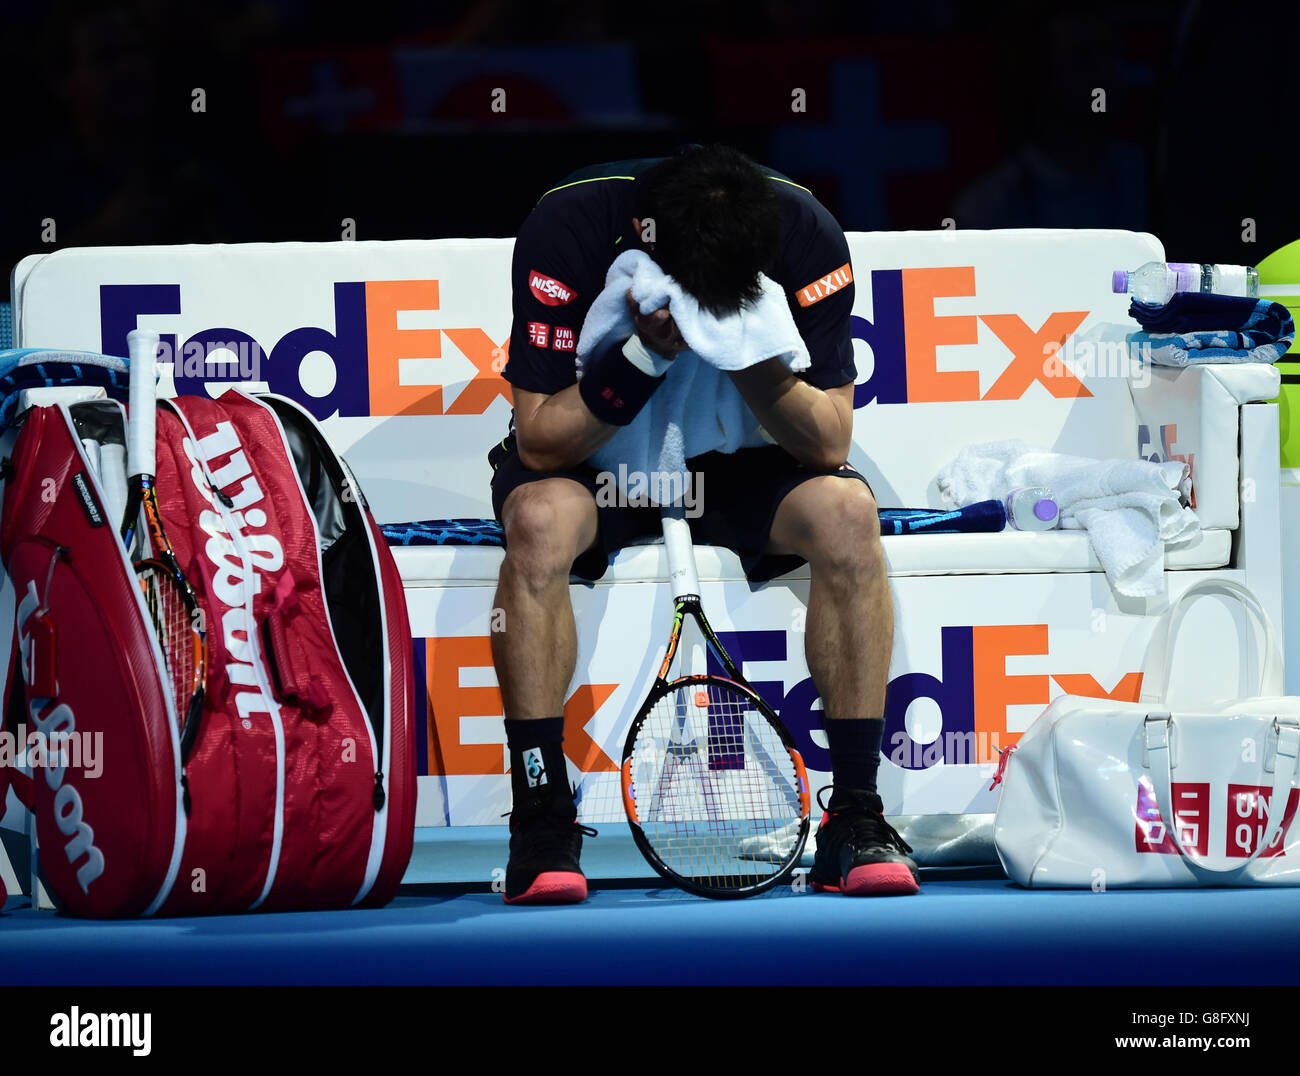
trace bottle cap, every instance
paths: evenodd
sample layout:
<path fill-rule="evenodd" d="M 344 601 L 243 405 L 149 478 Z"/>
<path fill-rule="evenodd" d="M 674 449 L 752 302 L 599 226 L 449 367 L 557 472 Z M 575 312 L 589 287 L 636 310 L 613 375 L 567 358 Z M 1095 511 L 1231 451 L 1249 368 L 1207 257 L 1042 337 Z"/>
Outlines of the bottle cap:
<path fill-rule="evenodd" d="M 1122 270 L 1115 270 L 1112 275 L 1112 289 L 1114 293 L 1119 294 L 1127 293 L 1128 285 L 1129 272 Z"/>
<path fill-rule="evenodd" d="M 1055 501 L 1049 498 L 1041 498 L 1035 502 L 1034 509 L 1034 514 L 1037 519 L 1046 522 L 1053 520 L 1057 517 L 1058 511 L 1058 507 Z"/>

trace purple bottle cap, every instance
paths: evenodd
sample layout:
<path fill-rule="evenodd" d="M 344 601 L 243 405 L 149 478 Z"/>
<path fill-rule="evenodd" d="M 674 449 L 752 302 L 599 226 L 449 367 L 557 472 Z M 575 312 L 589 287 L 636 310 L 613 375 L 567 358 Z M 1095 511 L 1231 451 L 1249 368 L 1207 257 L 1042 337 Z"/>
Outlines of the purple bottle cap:
<path fill-rule="evenodd" d="M 1037 519 L 1046 522 L 1053 520 L 1057 517 L 1058 509 L 1056 502 L 1048 498 L 1041 498 L 1035 502 L 1034 509 L 1034 514 Z"/>
<path fill-rule="evenodd" d="M 1112 275 L 1112 289 L 1114 293 L 1119 294 L 1127 293 L 1129 273 L 1123 270 L 1115 270 Z"/>

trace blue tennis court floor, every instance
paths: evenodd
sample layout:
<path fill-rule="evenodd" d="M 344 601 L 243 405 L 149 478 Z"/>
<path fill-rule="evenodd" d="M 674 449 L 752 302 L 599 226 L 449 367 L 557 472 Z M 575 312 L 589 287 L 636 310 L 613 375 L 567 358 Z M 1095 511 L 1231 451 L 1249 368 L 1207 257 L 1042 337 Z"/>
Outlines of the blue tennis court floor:
<path fill-rule="evenodd" d="M 588 843 L 583 860 L 594 890 L 585 905 L 561 907 L 508 907 L 490 887 L 495 864 L 505 865 L 504 829 L 422 833 L 402 894 L 385 909 L 108 922 L 86 921 L 32 909 L 26 897 L 11 897 L 0 919 L 0 984 L 483 984 L 732 984 L 1059 985 L 1072 984 L 1267 985 L 1300 981 L 1300 891 L 1285 889 L 1122 891 L 1024 891 L 991 867 L 923 871 L 922 892 L 915 897 L 858 899 L 787 888 L 744 901 L 709 901 L 667 887 L 651 876 L 629 840 L 612 834 Z"/>

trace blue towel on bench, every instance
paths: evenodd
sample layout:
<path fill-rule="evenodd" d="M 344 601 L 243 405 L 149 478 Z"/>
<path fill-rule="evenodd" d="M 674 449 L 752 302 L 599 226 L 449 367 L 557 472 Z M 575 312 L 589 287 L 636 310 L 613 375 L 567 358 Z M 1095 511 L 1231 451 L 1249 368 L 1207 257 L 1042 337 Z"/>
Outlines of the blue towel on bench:
<path fill-rule="evenodd" d="M 1280 303 L 1264 299 L 1189 292 L 1175 294 L 1168 303 L 1161 305 L 1132 301 L 1129 314 L 1142 325 L 1143 331 L 1131 334 L 1128 342 L 1141 348 L 1149 347 L 1151 362 L 1156 365 L 1181 367 L 1194 364 L 1252 362 L 1272 364 L 1287 352 L 1294 338 L 1294 321 L 1288 309 Z"/>
<path fill-rule="evenodd" d="M 68 351 L 40 348 L 0 349 L 0 427 L 9 427 L 22 390 L 66 385 L 83 385 L 104 388 L 109 397 L 126 403 L 129 396 L 128 363 L 126 359 L 87 352 Z"/>
<path fill-rule="evenodd" d="M 993 532 L 1004 530 L 1006 522 L 1005 508 L 999 500 L 987 500 L 956 510 L 944 511 L 929 509 L 881 509 L 881 534 Z M 504 535 L 500 524 L 494 520 L 461 518 L 386 524 L 381 529 L 391 546 L 425 546 L 436 545 L 459 546 L 504 546 Z"/>

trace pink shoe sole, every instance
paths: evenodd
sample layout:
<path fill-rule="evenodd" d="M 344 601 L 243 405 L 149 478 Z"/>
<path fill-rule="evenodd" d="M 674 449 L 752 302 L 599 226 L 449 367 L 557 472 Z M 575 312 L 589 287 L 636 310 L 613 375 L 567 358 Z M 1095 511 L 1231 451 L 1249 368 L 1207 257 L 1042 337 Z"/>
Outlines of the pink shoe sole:
<path fill-rule="evenodd" d="M 525 892 L 514 898 L 504 898 L 507 904 L 559 904 L 578 903 L 584 901 L 588 894 L 587 881 L 581 873 L 557 872 L 540 873 L 532 884 Z"/>
<path fill-rule="evenodd" d="M 842 879 L 839 886 L 813 883 L 813 891 L 840 893 L 849 896 L 878 896 L 913 895 L 919 891 L 919 885 L 906 865 L 899 863 L 881 863 L 860 866 L 851 870 L 847 879 Z"/>

